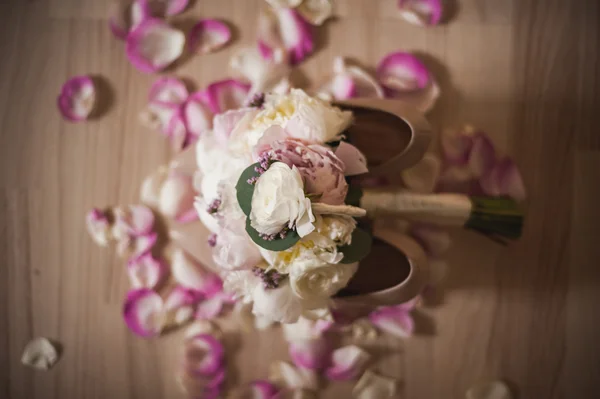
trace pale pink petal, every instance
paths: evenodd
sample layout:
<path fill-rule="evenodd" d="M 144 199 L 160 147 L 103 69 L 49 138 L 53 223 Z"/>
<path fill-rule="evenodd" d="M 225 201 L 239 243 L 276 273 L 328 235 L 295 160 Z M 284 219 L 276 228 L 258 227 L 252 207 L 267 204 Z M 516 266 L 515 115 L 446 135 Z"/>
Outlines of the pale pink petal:
<path fill-rule="evenodd" d="M 270 366 L 270 377 L 269 379 L 288 388 L 295 389 L 299 389 L 316 390 L 318 387 L 318 377 L 315 371 L 313 370 L 302 368 L 298 368 L 286 362 L 276 361 Z"/>
<path fill-rule="evenodd" d="M 253 154 L 256 159 L 265 152 L 270 150 L 273 143 L 277 141 L 284 140 L 290 136 L 282 126 L 274 125 L 266 129 L 254 148 L 254 153 Z"/>
<path fill-rule="evenodd" d="M 205 91 L 208 105 L 211 111 L 215 114 L 221 113 L 231 109 L 236 109 L 242 107 L 245 103 L 250 90 L 250 85 L 234 79 L 225 80 L 216 82 L 208 86 Z"/>
<path fill-rule="evenodd" d="M 113 3 L 109 9 L 109 26 L 113 34 L 120 39 L 125 40 L 130 31 L 136 28 L 143 21 L 151 17 L 151 13 L 146 1 L 117 0 Z"/>
<path fill-rule="evenodd" d="M 232 34 L 228 25 L 220 20 L 212 19 L 202 19 L 193 27 L 189 34 L 189 46 L 192 51 L 196 51 L 202 54 L 210 53 L 218 50 L 225 46 L 231 39 Z"/>
<path fill-rule="evenodd" d="M 221 144 L 226 144 L 237 125 L 250 114 L 252 117 L 259 112 L 253 108 L 241 108 L 239 109 L 233 109 L 217 115 L 213 118 L 213 131 L 214 135 Z"/>
<path fill-rule="evenodd" d="M 339 100 L 344 100 L 352 98 L 357 97 L 357 89 L 354 80 L 351 76 L 345 74 L 343 75 L 335 75 L 332 80 L 330 84 L 330 90 L 332 95 L 334 99 Z"/>
<path fill-rule="evenodd" d="M 251 47 L 238 50 L 232 57 L 230 61 L 230 65 L 231 69 L 239 73 L 243 78 L 251 83 L 249 98 L 258 93 L 276 92 L 289 83 L 288 78 L 291 70 L 288 64 L 283 50 L 276 50 L 267 60 L 262 56 L 258 48 Z"/>
<path fill-rule="evenodd" d="M 436 25 L 441 21 L 442 15 L 442 5 L 441 0 L 398 0 L 398 6 L 400 10 L 400 16 L 408 22 L 421 26 Z"/>
<path fill-rule="evenodd" d="M 383 98 L 385 95 L 384 89 L 377 80 L 366 71 L 357 65 L 352 64 L 342 57 L 335 57 L 333 64 L 334 76 L 341 76 L 352 79 L 353 90 L 350 97 L 371 98 Z M 335 91 L 335 86 L 334 89 L 334 95 L 339 99 Z"/>
<path fill-rule="evenodd" d="M 223 368 L 224 356 L 224 349 L 222 343 L 212 336 L 207 334 L 201 334 L 187 340 L 185 359 L 187 369 L 200 376 L 209 376 L 217 374 Z M 206 387 L 216 386 L 221 384 L 218 378 Z"/>
<path fill-rule="evenodd" d="M 176 219 L 194 209 L 194 199 L 196 195 L 193 185 L 193 178 L 189 175 L 177 172 L 171 172 L 170 176 L 166 179 L 161 188 L 159 196 L 158 208 L 163 215 L 169 218 Z"/>
<path fill-rule="evenodd" d="M 161 1 L 166 2 L 166 10 L 165 15 L 170 16 L 176 15 L 183 12 L 187 7 L 190 1 L 191 0 L 163 0 Z"/>
<path fill-rule="evenodd" d="M 526 197 L 526 190 L 520 173 L 515 163 L 510 159 L 506 157 L 501 160 L 487 173 L 480 179 L 480 184 L 483 191 L 486 195 L 495 196 L 508 196 L 522 202 Z"/>
<path fill-rule="evenodd" d="M 326 370 L 325 374 L 328 379 L 336 381 L 343 381 L 356 379 L 363 373 L 368 362 L 371 356 L 366 351 L 355 345 L 349 345 L 335 350 L 332 355 L 332 365 Z"/>
<path fill-rule="evenodd" d="M 496 153 L 493 142 L 491 140 L 488 136 L 482 133 L 479 133 L 472 137 L 473 143 L 468 160 L 468 165 L 474 177 L 479 178 L 486 174 L 493 168 L 496 163 Z"/>
<path fill-rule="evenodd" d="M 195 314 L 195 318 L 201 320 L 209 320 L 214 318 L 220 315 L 223 310 L 225 305 L 232 302 L 230 297 L 226 294 L 219 293 L 201 302 L 197 305 L 197 309 Z"/>
<path fill-rule="evenodd" d="M 294 8 L 299 6 L 303 1 L 304 0 L 266 0 L 272 7 L 279 8 Z"/>
<path fill-rule="evenodd" d="M 123 310 L 123 314 L 126 324 L 133 333 L 145 338 L 156 336 L 161 332 L 164 322 L 163 301 L 157 293 L 147 288 L 130 291 L 127 295 Z"/>
<path fill-rule="evenodd" d="M 158 239 L 158 233 L 152 233 L 142 236 L 136 237 L 130 242 L 133 243 L 133 250 L 130 256 L 130 260 L 134 261 L 134 260 L 151 252 Z"/>
<path fill-rule="evenodd" d="M 450 233 L 447 231 L 439 227 L 426 225 L 414 225 L 411 229 L 410 233 L 424 248 L 427 254 L 435 257 L 441 255 L 447 251 L 451 244 Z"/>
<path fill-rule="evenodd" d="M 212 120 L 214 111 L 211 108 L 211 104 L 207 92 L 201 91 L 202 92 L 197 92 L 191 95 L 184 106 L 183 113 L 186 126 L 188 132 L 196 137 L 200 137 L 205 132 L 212 128 Z"/>
<path fill-rule="evenodd" d="M 264 380 L 258 380 L 250 383 L 248 385 L 245 389 L 243 394 L 240 398 L 255 399 L 273 399 L 279 390 L 275 385 L 268 381 Z"/>
<path fill-rule="evenodd" d="M 129 277 L 132 288 L 136 289 L 143 288 L 155 289 L 162 281 L 168 272 L 168 266 L 164 260 L 155 258 L 151 253 L 147 253 L 135 259 L 133 259 L 128 262 L 127 267 Z"/>
<path fill-rule="evenodd" d="M 298 6 L 297 10 L 303 17 L 308 22 L 313 25 L 321 25 L 328 19 L 332 16 L 333 12 L 333 7 L 332 0 L 305 0 Z"/>
<path fill-rule="evenodd" d="M 473 145 L 473 135 L 470 128 L 466 128 L 464 131 L 456 132 L 451 130 L 445 131 L 441 134 L 441 145 L 443 157 L 446 163 L 457 165 L 463 165 L 467 164 Z"/>
<path fill-rule="evenodd" d="M 176 285 L 170 292 L 165 301 L 165 309 L 169 311 L 179 308 L 187 306 L 194 306 L 204 298 L 203 294 L 195 290 L 190 289 L 180 285 Z"/>
<path fill-rule="evenodd" d="M 205 296 L 210 297 L 216 293 L 222 291 L 222 282 L 219 277 L 206 269 L 193 258 L 180 249 L 176 249 L 173 253 L 171 263 L 171 272 L 175 281 L 179 284 L 187 288 L 195 290 L 204 294 Z"/>
<path fill-rule="evenodd" d="M 397 398 L 397 385 L 396 380 L 388 377 L 381 376 L 367 369 L 355 386 L 352 392 L 352 397 L 358 399 L 386 399 Z"/>
<path fill-rule="evenodd" d="M 439 158 L 431 153 L 427 153 L 419 163 L 401 172 L 403 184 L 409 189 L 416 192 L 425 193 L 431 193 L 435 188 L 440 177 L 441 165 Z"/>
<path fill-rule="evenodd" d="M 60 94 L 57 99 L 57 103 L 59 110 L 64 118 L 72 122 L 78 122 L 86 120 L 92 112 L 96 103 L 96 90 L 92 78 L 88 76 L 78 76 L 68 80 L 63 86 Z"/>
<path fill-rule="evenodd" d="M 323 369 L 328 365 L 329 355 L 331 351 L 330 345 L 325 338 L 320 338 L 316 339 L 297 340 L 289 343 L 289 354 L 294 364 L 298 367 L 314 370 L 319 370 Z"/>
<path fill-rule="evenodd" d="M 367 173 L 368 169 L 365 156 L 354 146 L 342 140 L 335 150 L 335 154 L 344 164 L 344 176 L 352 176 Z"/>
<path fill-rule="evenodd" d="M 378 328 L 383 331 L 396 337 L 405 338 L 411 336 L 414 330 L 414 323 L 409 311 L 401 307 L 384 307 L 386 308 L 381 308 L 373 312 L 369 315 L 369 320 Z"/>
<path fill-rule="evenodd" d="M 189 223 L 199 220 L 199 216 L 195 208 L 192 208 L 178 216 L 176 219 L 177 222 L 182 224 Z"/>
<path fill-rule="evenodd" d="M 157 171 L 146 177 L 142 182 L 140 193 L 140 199 L 145 205 L 150 206 L 157 208 L 159 203 L 160 193 L 163 184 L 165 180 L 168 175 L 169 171 L 167 167 L 160 167 Z"/>
<path fill-rule="evenodd" d="M 139 236 L 146 235 L 152 232 L 154 225 L 155 220 L 154 215 L 151 209 L 145 206 L 141 205 L 130 205 L 128 210 L 129 212 L 129 217 L 127 221 L 130 229 L 130 233 L 134 236 Z"/>
<path fill-rule="evenodd" d="M 185 43 L 185 35 L 180 31 L 173 28 L 165 22 L 157 19 L 147 19 L 128 35 L 126 49 L 127 55 L 131 63 L 140 71 L 146 73 L 152 73 L 160 71 L 166 68 L 182 55 Z"/>
<path fill-rule="evenodd" d="M 314 42 L 312 28 L 310 24 L 295 10 L 290 8 L 279 8 L 277 9 L 264 9 L 260 15 L 259 24 L 259 43 L 261 51 L 266 58 L 271 58 L 275 50 L 284 48 L 287 54 L 289 61 L 293 66 L 301 62 L 314 51 Z"/>
<path fill-rule="evenodd" d="M 105 213 L 98 209 L 96 207 L 87 213 L 86 219 L 86 227 L 88 232 L 96 244 L 102 246 L 107 246 L 110 238 L 110 224 L 107 217 Z"/>
<path fill-rule="evenodd" d="M 159 78 L 152 86 L 149 93 L 149 103 L 156 104 L 167 107 L 177 108 L 185 102 L 189 95 L 187 88 L 184 82 L 175 78 Z"/>

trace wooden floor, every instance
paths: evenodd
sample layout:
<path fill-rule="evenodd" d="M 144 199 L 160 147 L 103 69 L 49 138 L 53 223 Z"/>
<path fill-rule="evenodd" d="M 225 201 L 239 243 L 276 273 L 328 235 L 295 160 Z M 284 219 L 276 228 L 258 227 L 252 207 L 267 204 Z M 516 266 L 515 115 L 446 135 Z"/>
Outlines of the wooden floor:
<path fill-rule="evenodd" d="M 335 0 L 338 18 L 324 29 L 320 51 L 299 68 L 306 79 L 321 79 L 336 55 L 352 56 L 372 67 L 387 52 L 403 49 L 421 52 L 441 82 L 443 98 L 429 118 L 437 128 L 469 123 L 485 128 L 502 148 L 517 158 L 530 194 L 525 237 L 507 249 L 468 233 L 457 233 L 444 302 L 418 315 L 424 333 L 402 343 L 389 340 L 392 355 L 381 360 L 381 372 L 400 378 L 402 399 L 460 399 L 471 384 L 484 379 L 505 379 L 515 387 L 521 399 L 596 398 L 600 373 L 599 306 L 600 302 L 600 104 L 600 22 L 600 7 L 595 0 L 458 0 L 459 8 L 448 25 L 422 30 L 392 18 L 395 0 Z M 170 158 L 170 149 L 158 135 L 140 126 L 137 119 L 154 76 L 140 75 L 126 62 L 122 43 L 110 36 L 105 19 L 107 2 L 99 0 L 3 0 L 0 4 L 0 393 L 1 399 L 176 398 L 179 394 L 172 374 L 180 335 L 147 341 L 131 336 L 121 319 L 120 308 L 127 285 L 123 264 L 108 251 L 97 248 L 85 234 L 84 215 L 92 206 L 136 202 L 140 179 Z M 235 48 L 254 41 L 255 12 L 261 0 L 201 0 L 182 18 L 221 17 L 236 25 L 238 41 L 223 52 L 190 60 L 175 71 L 200 86 L 226 76 L 226 63 Z M 101 119 L 75 126 L 61 121 L 54 103 L 61 84 L 70 76 L 84 73 L 101 77 L 108 100 Z M 245 336 L 236 361 L 239 382 L 266 376 L 269 361 L 282 357 L 285 346 L 272 334 Z M 64 356 L 56 368 L 46 374 L 23 368 L 19 360 L 24 344 L 34 336 L 48 336 L 64 344 Z M 327 397 L 350 397 L 343 386 Z"/>

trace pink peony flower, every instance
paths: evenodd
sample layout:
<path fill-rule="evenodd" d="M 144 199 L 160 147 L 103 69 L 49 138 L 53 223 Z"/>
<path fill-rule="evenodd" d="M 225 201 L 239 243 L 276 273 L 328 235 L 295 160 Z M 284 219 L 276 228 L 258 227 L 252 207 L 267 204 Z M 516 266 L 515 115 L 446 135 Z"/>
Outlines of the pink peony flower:
<path fill-rule="evenodd" d="M 300 142 L 288 139 L 272 143 L 270 153 L 273 159 L 281 161 L 287 164 L 291 167 L 293 165 L 297 167 L 303 178 L 307 195 L 313 195 L 320 196 L 314 201 L 334 205 L 343 204 L 348 190 L 348 186 L 344 177 L 345 164 L 327 147 L 322 145 L 306 145 Z"/>

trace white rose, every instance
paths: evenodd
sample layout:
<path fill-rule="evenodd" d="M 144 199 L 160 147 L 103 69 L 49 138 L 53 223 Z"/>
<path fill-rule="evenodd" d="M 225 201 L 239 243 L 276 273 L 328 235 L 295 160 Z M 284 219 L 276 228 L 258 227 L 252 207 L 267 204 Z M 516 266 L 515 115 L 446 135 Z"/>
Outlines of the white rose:
<path fill-rule="evenodd" d="M 251 225 L 260 233 L 270 235 L 279 233 L 284 227 L 295 228 L 301 237 L 310 233 L 314 228 L 314 218 L 311 207 L 310 199 L 306 198 L 303 189 L 304 185 L 299 172 L 296 167 L 291 168 L 282 162 L 276 162 L 265 172 L 259 177 L 256 183 L 252 200 L 252 209 L 250 215 Z"/>
<path fill-rule="evenodd" d="M 330 239 L 340 246 L 351 244 L 352 234 L 356 227 L 356 220 L 348 216 L 328 215 L 321 217 L 317 217 L 316 225 L 318 233 Z"/>
<path fill-rule="evenodd" d="M 253 309 L 253 314 L 283 323 L 295 323 L 303 313 L 311 309 L 321 308 L 327 305 L 326 299 L 318 298 L 315 300 L 304 300 L 296 295 L 290 286 L 287 280 L 277 288 L 273 289 L 266 289 L 263 284 L 256 285 L 253 292 L 252 298 L 254 302 Z"/>
<path fill-rule="evenodd" d="M 358 262 L 351 264 L 326 264 L 322 266 L 314 268 L 302 268 L 296 267 L 292 269 L 289 276 L 292 289 L 296 295 L 306 300 L 314 300 L 320 298 L 329 298 L 346 286 L 358 268 Z"/>
<path fill-rule="evenodd" d="M 241 235 L 227 229 L 221 229 L 217 235 L 215 247 L 213 249 L 213 260 L 221 268 L 230 270 L 241 269 L 247 269 L 255 266 L 263 259 L 257 247 L 250 239 L 243 229 L 238 231 L 242 233 Z"/>

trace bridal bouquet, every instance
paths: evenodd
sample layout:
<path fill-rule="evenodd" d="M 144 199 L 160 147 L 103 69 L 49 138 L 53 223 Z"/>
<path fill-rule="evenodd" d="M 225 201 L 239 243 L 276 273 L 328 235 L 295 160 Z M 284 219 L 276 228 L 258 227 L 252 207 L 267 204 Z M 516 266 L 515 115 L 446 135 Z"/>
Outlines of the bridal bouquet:
<path fill-rule="evenodd" d="M 343 140 L 343 133 L 352 121 L 352 114 L 306 94 L 301 90 L 292 89 L 288 94 L 256 95 L 247 108 L 228 111 L 215 117 L 213 129 L 199 139 L 196 149 L 198 168 L 195 183 L 198 194 L 195 206 L 201 220 L 212 233 L 209 239 L 212 255 L 224 281 L 224 288 L 244 303 L 253 303 L 253 313 L 283 323 L 294 323 L 300 316 L 321 317 L 326 314 L 331 297 L 346 285 L 357 270 L 358 262 L 370 252 L 371 234 L 357 226 L 354 216 L 363 216 L 362 210 L 346 204 L 350 189 L 346 177 L 367 172 L 365 157 L 353 146 Z"/>

